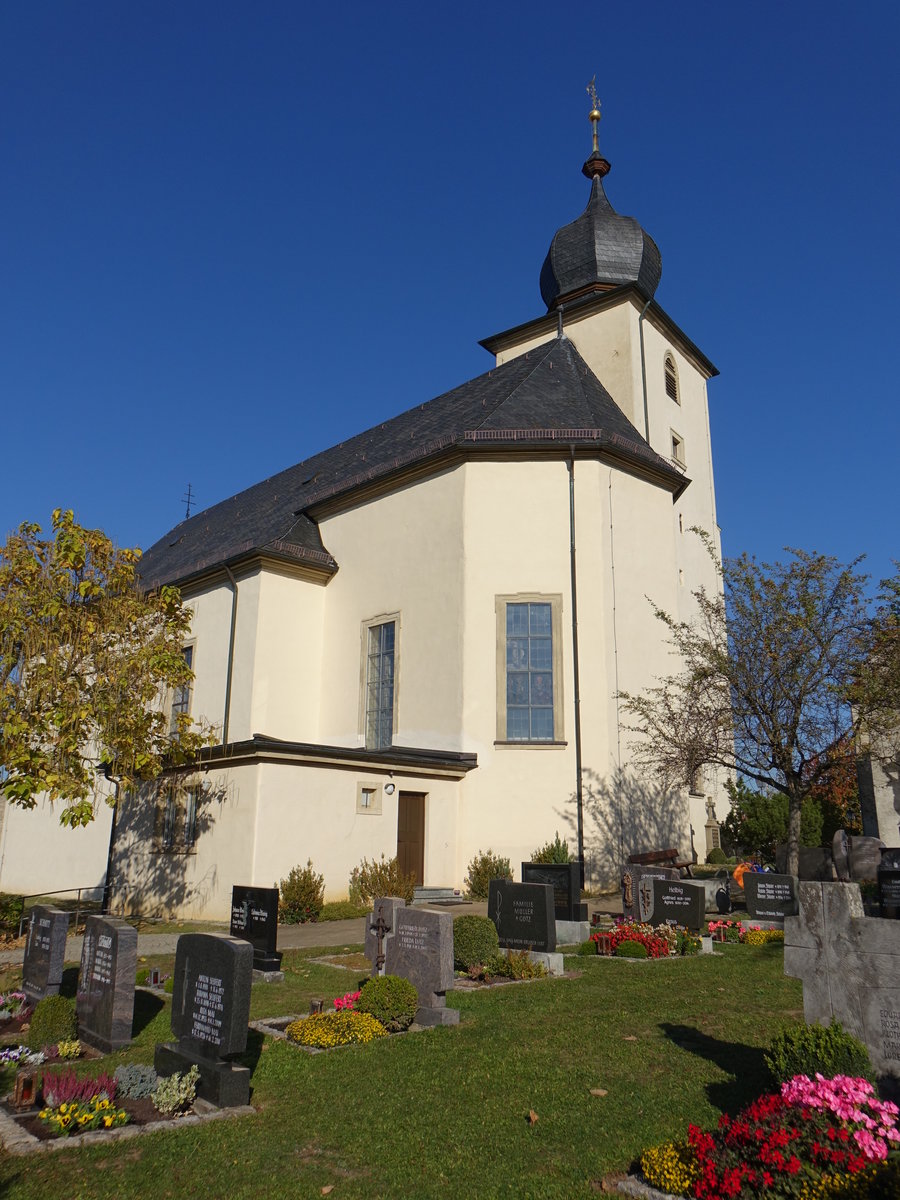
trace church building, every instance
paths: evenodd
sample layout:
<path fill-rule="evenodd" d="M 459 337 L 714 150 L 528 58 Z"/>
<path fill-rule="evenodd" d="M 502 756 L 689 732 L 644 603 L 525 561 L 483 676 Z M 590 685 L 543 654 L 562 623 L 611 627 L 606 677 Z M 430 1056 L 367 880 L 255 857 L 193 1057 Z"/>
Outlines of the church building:
<path fill-rule="evenodd" d="M 654 299 L 661 275 L 661 252 L 636 219 L 615 213 L 603 187 L 610 165 L 598 148 L 595 104 L 587 208 L 554 234 L 540 273 L 541 310 L 533 319 L 483 340 L 493 362 L 483 374 L 277 474 L 179 524 L 146 551 L 140 568 L 145 587 L 177 583 L 194 616 L 186 652 L 195 683 L 166 702 L 216 726 L 218 741 L 196 770 L 163 777 L 120 801 L 113 862 L 113 908 L 216 918 L 228 916 L 232 884 L 271 886 L 307 860 L 324 875 L 328 900 L 346 897 L 350 872 L 363 859 L 395 856 L 424 888 L 462 887 L 470 859 L 488 847 L 517 865 L 558 832 L 575 852 L 581 828 L 587 885 L 610 883 L 627 853 L 671 845 L 704 858 L 708 801 L 727 807 L 714 778 L 698 776 L 690 791 L 667 793 L 629 770 L 629 737 L 615 696 L 641 690 L 673 668 L 665 631 L 652 604 L 683 620 L 692 614 L 692 589 L 719 587 L 714 566 L 691 527 L 708 530 L 718 546 L 707 393 L 717 369 Z M 78 833 L 38 831 L 38 813 L 7 812 L 3 837 L 32 847 L 28 889 Z M 0 888 L 13 891 L 25 882 L 4 850 Z"/>

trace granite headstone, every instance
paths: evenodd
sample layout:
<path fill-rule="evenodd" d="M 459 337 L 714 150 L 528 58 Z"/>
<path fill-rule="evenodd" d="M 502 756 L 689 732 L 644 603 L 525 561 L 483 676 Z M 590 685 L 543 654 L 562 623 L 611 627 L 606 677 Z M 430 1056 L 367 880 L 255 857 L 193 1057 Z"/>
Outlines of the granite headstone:
<path fill-rule="evenodd" d="M 550 953 L 556 951 L 556 924 L 553 888 L 549 884 L 517 883 L 496 878 L 489 883 L 488 915 L 496 925 L 500 947 Z"/>
<path fill-rule="evenodd" d="M 900 923 L 865 916 L 857 883 L 800 882 L 798 889 L 799 915 L 785 918 L 784 973 L 802 979 L 805 1021 L 827 1025 L 835 1018 L 847 1031 L 865 1041 L 880 1081 L 896 1095 L 900 1085 L 900 1040 L 898 1028 L 900 1009 Z"/>
<path fill-rule="evenodd" d="M 747 871 L 744 875 L 743 882 L 748 918 L 770 921 L 782 921 L 784 917 L 796 915 L 798 911 L 797 898 L 797 881 L 794 876 L 777 874 L 768 872 L 760 873 Z"/>
<path fill-rule="evenodd" d="M 195 1064 L 200 1070 L 197 1096 L 221 1107 L 230 1107 L 246 1104 L 249 1098 L 249 1070 L 230 1061 L 246 1049 L 248 1030 L 253 963 L 253 948 L 247 941 L 220 934 L 185 934 L 179 938 L 176 949 L 171 1022 L 178 1043 L 157 1044 L 153 1063 L 161 1076 L 183 1071 Z"/>
<path fill-rule="evenodd" d="M 137 963 L 137 930 L 122 919 L 90 915 L 86 921 L 76 998 L 79 1038 L 105 1053 L 120 1049 L 131 1042 Z"/>
<path fill-rule="evenodd" d="M 684 880 L 675 881 L 654 879 L 652 884 L 653 888 L 653 903 L 652 920 L 654 924 L 665 924 L 682 926 L 691 930 L 700 930 L 704 923 L 706 903 L 706 889 L 702 884 Z"/>
<path fill-rule="evenodd" d="M 878 881 L 881 917 L 889 919 L 900 919 L 900 868 L 881 866 L 878 871 Z"/>
<path fill-rule="evenodd" d="M 366 951 L 373 964 L 373 976 L 380 974 L 396 975 L 409 980 L 417 989 L 419 1005 L 414 1021 L 420 1025 L 450 1025 L 459 1023 L 459 1011 L 446 1006 L 446 991 L 453 987 L 453 920 L 450 913 L 421 909 L 408 908 L 403 900 L 391 897 L 374 899 L 366 931 Z M 383 965 L 379 966 L 379 958 L 383 955 Z"/>
<path fill-rule="evenodd" d="M 565 863 L 521 863 L 521 883 L 534 883 L 550 885 L 554 891 L 555 919 L 559 921 L 587 921 L 587 904 L 581 902 L 581 864 L 577 861 Z"/>
<path fill-rule="evenodd" d="M 877 877 L 877 873 L 882 860 L 882 852 L 886 844 L 880 838 L 861 836 L 852 836 L 850 840 L 849 858 L 850 872 L 850 878 L 854 881 L 874 881 Z"/>
<path fill-rule="evenodd" d="M 253 946 L 253 969 L 267 973 L 280 971 L 282 955 L 277 950 L 279 888 L 264 888 L 235 885 L 232 890 L 232 901 L 230 935 L 248 941 Z"/>
<path fill-rule="evenodd" d="M 649 922 L 653 914 L 653 879 L 661 879 L 676 881 L 680 879 L 680 872 L 676 868 L 656 867 L 635 864 L 628 864 L 622 868 L 621 882 L 623 915 L 626 922 Z"/>
<path fill-rule="evenodd" d="M 62 976 L 69 919 L 69 913 L 51 906 L 35 905 L 31 910 L 24 957 L 22 988 L 31 1003 L 35 1004 L 46 996 L 59 993 Z"/>
<path fill-rule="evenodd" d="M 798 863 L 798 880 L 803 881 L 813 881 L 830 882 L 834 880 L 835 867 L 831 847 L 803 847 L 799 847 Z M 779 843 L 776 847 L 775 861 L 778 873 L 787 875 L 787 843 Z"/>

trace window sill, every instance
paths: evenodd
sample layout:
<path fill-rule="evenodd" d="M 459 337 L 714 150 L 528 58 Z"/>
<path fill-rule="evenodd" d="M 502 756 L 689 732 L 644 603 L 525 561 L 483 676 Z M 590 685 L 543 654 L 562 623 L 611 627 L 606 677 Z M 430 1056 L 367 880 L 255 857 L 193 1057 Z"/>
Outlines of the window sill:
<path fill-rule="evenodd" d="M 567 747 L 568 741 L 542 740 L 495 740 L 493 744 L 496 746 L 501 746 L 525 748 L 539 748 L 558 749 Z"/>

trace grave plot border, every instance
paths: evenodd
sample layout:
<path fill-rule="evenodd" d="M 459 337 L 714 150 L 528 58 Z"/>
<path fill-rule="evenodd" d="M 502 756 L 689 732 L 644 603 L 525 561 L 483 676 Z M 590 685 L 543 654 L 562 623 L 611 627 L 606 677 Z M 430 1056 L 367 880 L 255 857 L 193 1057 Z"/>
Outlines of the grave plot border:
<path fill-rule="evenodd" d="M 283 1041 L 294 1049 L 315 1055 L 346 1049 L 364 1044 L 350 1042 L 330 1047 L 318 1047 L 302 1045 L 287 1038 L 286 1028 L 295 1021 L 307 1019 L 312 1013 L 302 1013 L 292 1015 L 270 1018 L 264 1018 L 251 1022 L 249 1028 L 278 1040 Z M 438 1026 L 421 1025 L 414 1023 L 405 1030 L 395 1032 L 385 1031 L 388 1038 L 393 1038 L 407 1034 L 425 1032 Z M 327 1013 L 338 1010 L 323 1010 Z"/>
<path fill-rule="evenodd" d="M 190 1127 L 216 1120 L 253 1115 L 257 1110 L 251 1105 L 222 1109 L 199 1101 L 195 1103 L 195 1110 L 179 1117 L 167 1118 L 141 1125 L 132 1124 L 109 1130 L 95 1130 L 73 1137 L 64 1137 L 42 1140 L 27 1132 L 11 1115 L 0 1109 L 0 1145 L 7 1154 L 20 1157 L 38 1153 L 48 1153 L 85 1146 L 101 1145 L 177 1128 Z"/>

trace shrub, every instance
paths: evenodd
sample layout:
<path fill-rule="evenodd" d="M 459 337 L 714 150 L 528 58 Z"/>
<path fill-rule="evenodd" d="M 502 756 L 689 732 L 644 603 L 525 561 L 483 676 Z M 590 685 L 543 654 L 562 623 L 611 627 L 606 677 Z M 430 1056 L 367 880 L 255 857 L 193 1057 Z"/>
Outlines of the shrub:
<path fill-rule="evenodd" d="M 19 924 L 24 911 L 24 896 L 0 893 L 0 932 L 12 936 L 18 934 Z"/>
<path fill-rule="evenodd" d="M 187 1072 L 174 1074 L 160 1079 L 151 1097 L 154 1105 L 159 1112 L 165 1115 L 176 1115 L 187 1111 L 192 1105 L 196 1095 L 197 1085 L 200 1077 L 198 1067 L 194 1064 Z"/>
<path fill-rule="evenodd" d="M 96 1098 L 105 1098 L 111 1103 L 115 1102 L 117 1091 L 116 1080 L 104 1072 L 95 1077 L 78 1077 L 73 1069 L 57 1074 L 44 1074 L 41 1084 L 45 1105 L 51 1108 L 57 1108 L 61 1105 L 74 1102 L 87 1103 Z"/>
<path fill-rule="evenodd" d="M 466 971 L 475 966 L 486 964 L 497 953 L 499 946 L 498 934 L 495 925 L 488 917 L 475 915 L 466 915 L 455 920 L 453 925 L 454 947 L 454 968 Z"/>
<path fill-rule="evenodd" d="M 352 870 L 349 881 L 349 899 L 351 904 L 370 907 L 374 898 L 391 896 L 404 899 L 408 905 L 413 902 L 415 885 L 415 875 L 401 872 L 398 857 L 387 860 L 382 852 L 380 861 L 363 859 L 361 863 Z"/>
<path fill-rule="evenodd" d="M 706 862 L 709 864 L 721 865 L 728 861 L 727 857 L 723 849 L 719 847 L 715 847 L 708 852 Z"/>
<path fill-rule="evenodd" d="M 323 905 L 318 918 L 319 922 L 323 922 L 359 918 L 367 915 L 370 906 L 363 904 L 354 904 L 350 900 L 328 902 Z"/>
<path fill-rule="evenodd" d="M 598 943 L 590 938 L 578 946 L 576 953 L 579 956 L 596 956 L 598 952 Z"/>
<path fill-rule="evenodd" d="M 683 1142 L 668 1141 L 660 1145 L 643 1150 L 640 1160 L 642 1173 L 650 1185 L 666 1193 L 676 1195 L 685 1195 L 699 1176 L 699 1169 L 696 1152 L 692 1146 Z"/>
<path fill-rule="evenodd" d="M 621 942 L 615 949 L 615 954 L 617 957 L 643 959 L 648 958 L 648 952 L 646 946 L 639 942 L 632 940 L 627 940 Z"/>
<path fill-rule="evenodd" d="M 29 1047 L 36 1050 L 46 1046 L 55 1045 L 62 1041 L 75 1040 L 77 1029 L 75 1006 L 73 1001 L 59 995 L 49 995 L 38 1002 L 32 1015 L 27 1040 Z"/>
<path fill-rule="evenodd" d="M 151 1066 L 143 1064 L 131 1064 L 118 1066 L 115 1071 L 115 1078 L 120 1098 L 142 1099 L 150 1097 L 158 1086 L 159 1078 L 155 1069 Z"/>
<path fill-rule="evenodd" d="M 372 1016 L 390 1033 L 400 1032 L 406 1029 L 412 1024 L 419 1006 L 417 989 L 409 980 L 393 975 L 383 975 L 369 980 L 360 991 L 357 1006 L 359 1012 Z"/>
<path fill-rule="evenodd" d="M 560 839 L 557 831 L 553 842 L 548 842 L 542 847 L 532 852 L 531 859 L 532 863 L 557 864 L 570 862 L 570 856 L 567 841 Z"/>
<path fill-rule="evenodd" d="M 322 1049 L 351 1044 L 365 1044 L 376 1038 L 387 1036 L 386 1030 L 377 1019 L 367 1012 L 344 1011 L 314 1014 L 292 1023 L 284 1030 L 288 1039 L 298 1044 Z"/>
<path fill-rule="evenodd" d="M 512 978 L 512 966 L 508 957 L 501 953 L 496 953 L 482 966 L 477 966 L 469 970 L 470 977 L 477 978 Z"/>
<path fill-rule="evenodd" d="M 547 973 L 546 968 L 542 963 L 532 960 L 527 950 L 509 950 L 507 957 L 509 966 L 509 971 L 511 978 L 519 980 L 544 977 Z"/>
<path fill-rule="evenodd" d="M 71 1041 L 60 1041 L 56 1047 L 57 1057 L 64 1060 L 79 1058 L 82 1052 L 81 1042 L 76 1039 Z"/>
<path fill-rule="evenodd" d="M 297 866 L 292 869 L 287 878 L 281 880 L 279 895 L 279 918 L 283 923 L 291 924 L 313 922 L 317 920 L 324 902 L 324 876 L 315 872 L 311 858 L 305 867 Z"/>
<path fill-rule="evenodd" d="M 851 1034 L 845 1031 L 839 1022 L 834 1021 L 827 1027 L 817 1024 L 788 1027 L 777 1034 L 764 1058 L 775 1083 L 784 1083 L 799 1075 L 814 1077 L 818 1073 L 829 1079 L 839 1075 L 873 1079 L 873 1069 L 866 1046 Z"/>
<path fill-rule="evenodd" d="M 488 899 L 489 885 L 492 879 L 513 880 L 513 875 L 508 858 L 496 856 L 490 848 L 486 852 L 479 851 L 469 864 L 465 881 L 465 889 L 472 899 Z"/>
<path fill-rule="evenodd" d="M 172 995 L 174 991 L 174 976 L 167 976 L 163 981 L 162 985 L 164 993 Z"/>

